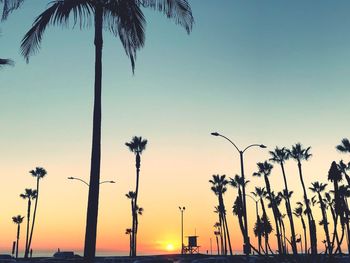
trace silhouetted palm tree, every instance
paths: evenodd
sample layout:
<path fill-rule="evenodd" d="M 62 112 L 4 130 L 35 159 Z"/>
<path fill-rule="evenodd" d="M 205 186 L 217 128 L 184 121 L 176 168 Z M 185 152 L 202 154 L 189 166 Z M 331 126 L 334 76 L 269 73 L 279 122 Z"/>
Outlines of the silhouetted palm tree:
<path fill-rule="evenodd" d="M 233 187 L 238 189 L 238 195 L 235 200 L 233 206 L 233 214 L 237 216 L 239 223 L 240 229 L 243 237 L 244 237 L 245 229 L 245 227 L 243 217 L 244 219 L 243 210 L 243 198 L 242 194 L 243 180 L 241 176 L 237 175 L 236 174 L 234 178 L 230 178 L 229 184 Z M 250 181 L 245 181 L 245 185 L 246 184 Z"/>
<path fill-rule="evenodd" d="M 135 199 L 136 193 L 132 191 L 129 191 L 126 195 L 126 197 L 130 200 L 131 204 L 131 208 L 132 222 L 132 228 L 130 236 L 131 241 L 130 244 L 130 256 L 132 256 L 133 246 L 133 239 L 134 241 L 133 235 L 134 233 L 133 228 L 135 227 L 136 217 L 135 219 L 136 213 L 134 213 L 135 206 L 134 201 L 135 203 Z"/>
<path fill-rule="evenodd" d="M 218 214 L 219 222 L 216 222 L 215 226 L 214 224 L 214 227 L 217 227 L 220 234 L 221 253 L 223 256 L 225 253 L 226 247 L 226 243 L 227 243 L 226 241 L 224 246 L 224 231 L 225 233 L 225 240 L 226 238 L 226 233 L 225 228 L 223 222 L 222 216 L 220 211 L 219 206 L 215 206 L 214 209 L 215 207 L 214 213 Z M 219 224 L 218 227 L 216 224 Z"/>
<path fill-rule="evenodd" d="M 28 251 L 30 251 L 32 239 L 34 228 L 37 211 L 37 207 L 39 195 L 39 184 L 40 180 L 44 178 L 47 174 L 47 172 L 44 168 L 40 167 L 36 167 L 35 170 L 31 170 L 29 173 L 34 177 L 36 177 L 36 189 L 37 195 L 35 201 L 32 224 L 31 228 L 29 241 L 28 246 Z"/>
<path fill-rule="evenodd" d="M 298 202 L 298 204 L 299 206 L 294 209 L 294 215 L 300 218 L 301 220 L 303 230 L 304 234 L 304 244 L 305 254 L 307 254 L 308 247 L 307 243 L 306 226 L 305 221 L 303 217 L 303 212 L 304 214 L 303 208 L 303 204 L 300 202 Z"/>
<path fill-rule="evenodd" d="M 191 8 L 186 0 L 135 0 L 123 1 L 101 0 L 55 0 L 50 3 L 48 8 L 37 17 L 33 24 L 31 29 L 27 32 L 22 41 L 21 47 L 23 55 L 28 62 L 30 56 L 36 53 L 39 49 L 44 32 L 49 25 L 59 25 L 67 26 L 70 19 L 74 24 L 79 23 L 81 28 L 83 28 L 91 26 L 90 20 L 94 20 L 95 69 L 94 100 L 93 121 L 92 149 L 88 204 L 86 234 L 85 239 L 84 256 L 87 262 L 91 262 L 95 255 L 99 191 L 101 148 L 101 108 L 102 78 L 102 63 L 103 29 L 107 30 L 120 39 L 127 55 L 130 59 L 133 72 L 135 66 L 136 52 L 144 46 L 145 36 L 144 30 L 146 22 L 141 7 L 148 8 L 159 11 L 165 14 L 167 18 L 172 18 L 178 24 L 185 28 L 189 34 L 193 24 L 193 18 Z M 4 5 L 4 19 L 13 10 L 20 6 L 23 0 L 1 0 Z"/>
<path fill-rule="evenodd" d="M 15 255 L 16 253 L 16 258 L 18 258 L 19 238 L 20 240 L 20 226 L 23 221 L 24 217 L 20 215 L 17 215 L 12 217 L 12 221 L 16 224 L 17 224 L 17 228 L 16 243 L 16 250 Z"/>
<path fill-rule="evenodd" d="M 20 194 L 20 197 L 24 199 L 28 199 L 27 214 L 27 225 L 26 236 L 25 253 L 24 258 L 28 258 L 29 248 L 28 243 L 29 245 L 29 230 L 30 220 L 31 208 L 31 204 L 32 200 L 36 199 L 37 195 L 37 194 L 36 190 L 29 189 L 25 189 L 25 192 L 22 194 Z"/>
<path fill-rule="evenodd" d="M 327 247 L 326 253 L 332 254 L 333 248 L 332 244 L 331 244 L 329 231 L 328 226 L 329 222 L 328 224 L 326 209 L 326 204 L 325 204 L 321 195 L 321 194 L 325 189 L 327 185 L 328 184 L 325 184 L 317 182 L 313 182 L 312 185 L 313 186 L 309 188 L 312 192 L 317 194 L 318 200 L 318 202 L 320 205 L 321 210 L 322 214 L 322 221 L 320 221 L 320 225 L 322 225 L 324 229 L 326 237 Z"/>
<path fill-rule="evenodd" d="M 133 243 L 133 247 L 132 256 L 136 256 L 137 230 L 137 210 L 136 212 L 138 194 L 139 188 L 139 178 L 141 162 L 141 156 L 142 152 L 146 149 L 147 141 L 147 140 L 140 137 L 134 136 L 130 142 L 125 143 L 125 144 L 129 149 L 129 150 L 135 154 L 136 160 L 136 186 L 133 210 L 133 219 L 134 219 L 132 228 L 133 232 L 132 238 Z"/>
<path fill-rule="evenodd" d="M 218 206 L 219 210 L 219 214 L 221 217 L 223 225 L 224 234 L 224 238 L 225 244 L 224 242 L 225 250 L 225 254 L 227 254 L 226 243 L 228 242 L 230 253 L 231 256 L 232 254 L 232 250 L 229 232 L 226 216 L 226 211 L 223 198 L 223 194 L 225 193 L 227 189 L 226 185 L 230 182 L 226 179 L 226 175 L 213 175 L 211 180 L 208 181 L 212 184 L 211 189 L 215 194 L 218 198 L 219 205 Z M 225 235 L 226 233 L 227 237 L 226 239 Z"/>
<path fill-rule="evenodd" d="M 265 253 L 268 254 L 268 239 L 269 235 L 272 231 L 272 227 L 268 218 L 266 211 L 264 201 L 264 197 L 265 199 L 267 192 L 266 194 L 265 188 L 257 187 L 255 187 L 255 191 L 251 193 L 256 197 L 259 198 L 260 203 L 262 210 L 263 213 L 261 219 L 260 219 L 262 226 L 259 226 L 263 228 L 260 230 L 264 233 L 260 234 L 265 238 Z M 259 230 L 261 229 L 256 229 Z"/>
<path fill-rule="evenodd" d="M 281 148 L 276 147 L 274 151 L 269 151 L 269 152 L 271 156 L 270 161 L 277 163 L 281 166 L 282 174 L 284 182 L 284 193 L 291 193 L 293 192 L 289 192 L 284 166 L 285 160 L 286 162 L 289 158 L 289 154 L 286 148 L 285 147 Z M 295 230 L 291 205 L 290 200 L 291 195 L 287 194 L 288 195 L 284 195 L 285 204 L 291 230 L 291 244 L 294 256 L 298 253 L 297 250 L 296 239 Z"/>
<path fill-rule="evenodd" d="M 129 235 L 129 256 L 131 256 L 132 246 L 132 237 L 131 239 L 132 230 L 131 228 L 127 228 L 125 232 L 126 235 Z"/>
<path fill-rule="evenodd" d="M 269 198 L 274 217 L 276 229 L 276 236 L 277 240 L 278 250 L 280 254 L 283 253 L 280 230 L 279 223 L 279 216 L 280 216 L 276 205 L 274 202 L 274 197 L 273 199 L 270 183 L 268 177 L 271 173 L 271 171 L 273 167 L 274 166 L 266 161 L 262 163 L 261 162 L 257 163 L 258 171 L 258 172 L 253 173 L 253 176 L 257 176 L 259 177 L 263 176 L 264 178 L 266 189 L 267 194 Z"/>
<path fill-rule="evenodd" d="M 312 155 L 309 151 L 310 151 L 311 147 L 309 147 L 305 149 L 303 149 L 301 143 L 296 143 L 298 144 L 293 145 L 291 150 L 288 150 L 290 157 L 294 159 L 297 162 L 300 180 L 302 185 L 304 196 L 304 202 L 306 206 L 306 209 L 309 226 L 309 230 L 311 247 L 311 252 L 313 255 L 317 254 L 317 237 L 315 220 L 314 219 L 310 205 L 310 201 L 308 198 L 305 185 L 304 183 L 302 171 L 302 161 L 308 161 Z"/>
<path fill-rule="evenodd" d="M 216 238 L 217 252 L 218 256 L 220 254 L 219 245 L 218 236 L 220 236 L 220 231 L 216 230 L 215 229 L 214 234 Z"/>
<path fill-rule="evenodd" d="M 347 164 L 347 165 L 342 161 L 344 160 L 341 160 L 338 165 L 338 168 L 345 177 L 347 181 L 349 187 L 350 185 L 350 177 L 348 173 L 346 172 L 350 170 L 350 163 Z"/>
<path fill-rule="evenodd" d="M 349 139 L 345 138 L 344 137 L 341 141 L 341 144 L 337 145 L 336 148 L 339 151 L 345 153 L 350 153 L 350 143 Z"/>

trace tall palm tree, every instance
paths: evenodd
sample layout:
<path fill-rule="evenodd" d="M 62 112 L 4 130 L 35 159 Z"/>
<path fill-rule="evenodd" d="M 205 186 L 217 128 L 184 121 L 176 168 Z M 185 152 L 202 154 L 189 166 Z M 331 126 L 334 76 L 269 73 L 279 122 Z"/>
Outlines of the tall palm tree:
<path fill-rule="evenodd" d="M 296 143 L 298 144 L 293 145 L 291 150 L 288 150 L 290 157 L 292 158 L 297 162 L 300 180 L 302 185 L 304 196 L 304 202 L 306 206 L 307 215 L 309 227 L 309 231 L 311 247 L 311 252 L 313 255 L 317 254 L 317 239 L 316 226 L 315 222 L 310 205 L 310 201 L 308 198 L 306 189 L 305 184 L 303 179 L 302 168 L 302 161 L 308 161 L 312 155 L 310 152 L 311 147 L 304 149 L 300 143 Z"/>
<path fill-rule="evenodd" d="M 317 194 L 318 200 L 318 202 L 320 205 L 321 210 L 322 214 L 322 220 L 319 225 L 323 225 L 324 231 L 325 231 L 327 247 L 326 253 L 332 254 L 333 248 L 330 240 L 330 236 L 328 226 L 329 224 L 327 218 L 326 205 L 322 198 L 321 194 L 326 188 L 327 184 L 325 184 L 317 182 L 313 182 L 312 185 L 313 186 L 309 188 L 312 192 Z"/>
<path fill-rule="evenodd" d="M 225 248 L 225 255 L 226 253 L 226 243 L 227 241 L 229 247 L 230 253 L 231 256 L 232 254 L 232 250 L 229 232 L 226 216 L 226 211 L 224 203 L 223 196 L 227 189 L 226 185 L 230 182 L 226 179 L 226 175 L 213 175 L 211 180 L 208 181 L 212 184 L 211 189 L 218 198 L 218 202 L 219 214 L 221 217 L 223 225 L 224 233 L 224 238 L 225 244 L 224 242 Z M 227 235 L 227 239 L 225 238 L 225 234 Z"/>
<path fill-rule="evenodd" d="M 324 201 L 327 205 L 327 206 L 330 210 L 333 222 L 333 227 L 334 225 L 333 231 L 332 244 L 331 244 L 334 249 L 334 242 L 337 241 L 337 245 L 339 249 L 340 254 L 341 253 L 341 249 L 339 236 L 338 234 L 337 227 L 338 215 L 336 215 L 335 210 L 335 203 L 334 198 L 331 197 L 330 192 L 326 192 Z"/>
<path fill-rule="evenodd" d="M 263 176 L 264 178 L 266 189 L 267 194 L 269 198 L 274 217 L 276 229 L 276 234 L 278 249 L 279 253 L 281 254 L 283 253 L 283 249 L 281 239 L 280 229 L 279 225 L 279 221 L 280 213 L 279 214 L 275 201 L 274 203 L 274 198 L 272 194 L 271 188 L 268 176 L 271 174 L 271 171 L 273 167 L 274 166 L 266 161 L 262 163 L 261 162 L 257 163 L 258 171 L 254 173 L 253 172 L 253 176 L 257 176 L 259 177 Z"/>
<path fill-rule="evenodd" d="M 134 136 L 130 142 L 125 143 L 129 150 L 135 154 L 136 170 L 136 187 L 134 200 L 133 207 L 133 225 L 132 230 L 133 232 L 132 237 L 133 247 L 132 256 L 136 256 L 137 232 L 137 211 L 136 209 L 137 205 L 137 201 L 139 189 L 139 180 L 141 161 L 141 155 L 146 148 L 147 144 L 147 140 L 140 137 Z"/>
<path fill-rule="evenodd" d="M 28 246 L 28 250 L 30 250 L 31 246 L 32 239 L 34 228 L 37 211 L 38 200 L 39 196 L 39 184 L 40 180 L 44 178 L 47 174 L 47 172 L 44 168 L 40 167 L 36 167 L 35 169 L 30 171 L 29 173 L 34 177 L 36 178 L 36 189 L 37 195 L 35 201 L 32 224 L 31 228 L 29 241 Z"/>
<path fill-rule="evenodd" d="M 269 152 L 271 156 L 270 161 L 277 163 L 280 165 L 284 182 L 284 193 L 289 193 L 287 181 L 284 167 L 284 163 L 289 159 L 289 154 L 286 148 L 284 147 L 280 148 L 276 147 L 273 151 L 269 151 Z M 284 197 L 286 209 L 290 225 L 291 231 L 291 244 L 293 253 L 295 256 L 298 252 L 297 250 L 296 239 L 295 230 L 292 211 L 289 194 L 288 194 L 284 196 Z"/>
<path fill-rule="evenodd" d="M 30 222 L 31 208 L 31 204 L 32 200 L 35 200 L 37 196 L 37 194 L 36 190 L 30 189 L 25 189 L 25 192 L 22 194 L 20 194 L 20 197 L 28 200 L 27 211 L 27 225 L 26 234 L 25 253 L 24 258 L 28 258 L 29 248 L 28 243 L 29 245 L 29 228 Z"/>
<path fill-rule="evenodd" d="M 24 217 L 20 215 L 16 215 L 18 216 L 13 216 L 12 219 L 13 223 L 17 224 L 17 228 L 16 245 L 16 258 L 18 258 L 19 241 L 20 235 L 20 226 L 23 221 Z"/>
<path fill-rule="evenodd" d="M 115 37 L 119 37 L 121 41 L 127 56 L 130 58 L 132 69 L 134 72 L 136 53 L 144 46 L 145 38 L 145 28 L 146 20 L 141 8 L 149 8 L 163 13 L 168 18 L 174 19 L 175 23 L 185 28 L 188 34 L 191 32 L 194 21 L 190 5 L 187 0 L 132 0 L 126 1 L 104 0 L 53 0 L 49 5 L 47 9 L 38 16 L 34 22 L 31 29 L 27 32 L 22 41 L 21 47 L 23 56 L 27 60 L 40 49 L 41 40 L 46 29 L 49 25 L 59 25 L 68 26 L 68 23 L 71 19 L 74 23 L 79 23 L 81 28 L 88 27 L 91 25 L 90 20 L 94 20 L 95 70 L 94 95 L 93 126 L 90 177 L 85 240 L 84 251 L 85 261 L 92 262 L 95 255 L 99 191 L 101 148 L 101 132 L 102 60 L 103 36 L 104 29 L 112 33 Z M 4 19 L 13 10 L 19 7 L 24 0 L 0 0 L 4 5 Z"/>
<path fill-rule="evenodd" d="M 350 143 L 349 139 L 345 138 L 342 139 L 340 144 L 336 146 L 336 149 L 341 152 L 346 153 L 350 153 Z"/>
<path fill-rule="evenodd" d="M 305 254 L 307 254 L 308 247 L 307 242 L 306 226 L 305 221 L 303 217 L 304 210 L 303 209 L 303 205 L 300 201 L 299 204 L 298 202 L 299 206 L 295 208 L 293 213 L 294 213 L 295 216 L 300 218 L 301 220 L 304 236 L 304 244 Z"/>

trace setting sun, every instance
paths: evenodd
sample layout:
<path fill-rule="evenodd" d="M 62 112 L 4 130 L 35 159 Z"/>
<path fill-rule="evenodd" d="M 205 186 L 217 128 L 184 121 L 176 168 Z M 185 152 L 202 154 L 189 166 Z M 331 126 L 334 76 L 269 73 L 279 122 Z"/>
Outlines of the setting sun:
<path fill-rule="evenodd" d="M 169 251 L 173 251 L 174 249 L 174 245 L 172 244 L 167 244 L 166 246 L 166 250 Z"/>

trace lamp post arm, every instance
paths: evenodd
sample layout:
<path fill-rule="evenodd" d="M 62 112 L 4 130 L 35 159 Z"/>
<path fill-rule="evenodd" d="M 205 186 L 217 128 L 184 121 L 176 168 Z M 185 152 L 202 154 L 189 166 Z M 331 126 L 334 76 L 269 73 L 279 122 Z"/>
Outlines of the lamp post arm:
<path fill-rule="evenodd" d="M 252 147 L 258 146 L 258 147 L 262 146 L 259 144 L 252 144 L 248 146 L 242 151 L 243 153 L 248 149 Z"/>
<path fill-rule="evenodd" d="M 71 179 L 80 181 L 87 185 L 89 188 L 89 184 L 85 181 L 79 178 L 71 177 Z"/>
<path fill-rule="evenodd" d="M 234 142 L 225 136 L 220 134 L 218 136 L 222 137 L 228 141 L 235 147 L 238 152 L 241 152 Z"/>
<path fill-rule="evenodd" d="M 99 183 L 101 184 L 106 183 L 116 183 L 114 181 L 108 180 L 107 181 L 103 181 Z"/>

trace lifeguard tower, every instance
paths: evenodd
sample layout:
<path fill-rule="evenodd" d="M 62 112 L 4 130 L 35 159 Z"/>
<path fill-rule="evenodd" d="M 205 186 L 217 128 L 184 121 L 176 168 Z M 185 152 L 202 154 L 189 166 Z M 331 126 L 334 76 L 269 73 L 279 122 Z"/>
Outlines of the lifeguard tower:
<path fill-rule="evenodd" d="M 188 236 L 188 245 L 183 247 L 184 254 L 199 254 L 199 247 L 201 246 L 198 246 L 197 241 L 198 236 Z"/>

